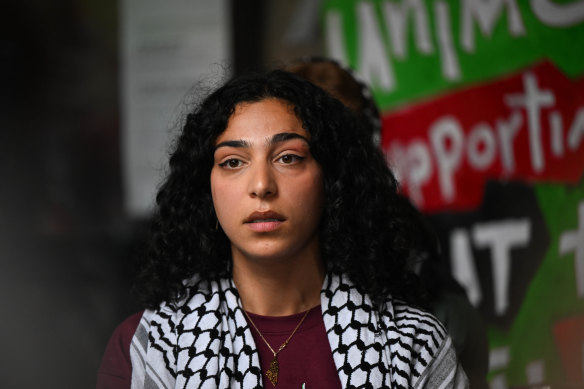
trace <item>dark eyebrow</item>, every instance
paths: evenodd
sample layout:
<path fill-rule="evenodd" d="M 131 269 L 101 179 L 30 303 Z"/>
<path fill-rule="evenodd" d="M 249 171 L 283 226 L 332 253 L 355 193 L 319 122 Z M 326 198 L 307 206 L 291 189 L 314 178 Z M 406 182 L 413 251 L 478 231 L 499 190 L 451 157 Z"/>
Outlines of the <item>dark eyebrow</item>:
<path fill-rule="evenodd" d="M 220 143 L 215 146 L 215 150 L 216 150 L 221 147 L 228 147 L 243 148 L 247 148 L 251 147 L 249 143 L 250 142 L 248 142 L 244 140 L 228 140 L 230 141 L 225 141 Z"/>
<path fill-rule="evenodd" d="M 275 135 L 271 138 L 267 140 L 267 143 L 272 146 L 279 143 L 294 139 L 300 139 L 304 141 L 308 144 L 310 144 L 308 139 L 300 134 L 294 133 L 286 133 L 279 133 Z M 220 143 L 216 145 L 214 151 L 222 147 L 247 148 L 251 147 L 250 143 L 244 140 L 229 140 Z"/>
<path fill-rule="evenodd" d="M 269 144 L 272 145 L 294 139 L 300 139 L 304 141 L 308 144 L 310 145 L 310 144 L 309 140 L 305 137 L 297 133 L 279 133 L 275 135 L 269 140 Z"/>

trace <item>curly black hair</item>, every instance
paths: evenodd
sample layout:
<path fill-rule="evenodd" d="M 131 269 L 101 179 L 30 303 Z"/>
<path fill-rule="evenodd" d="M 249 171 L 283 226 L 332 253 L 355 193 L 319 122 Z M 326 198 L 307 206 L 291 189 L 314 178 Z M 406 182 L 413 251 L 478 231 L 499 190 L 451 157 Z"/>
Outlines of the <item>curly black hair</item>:
<path fill-rule="evenodd" d="M 310 150 L 323 172 L 325 199 L 320 231 L 321 256 L 328 271 L 347 275 L 362 291 L 367 293 L 377 302 L 391 295 L 416 304 L 420 292 L 416 278 L 406 262 L 411 248 L 411 227 L 409 217 L 397 199 L 398 185 L 381 152 L 372 142 L 367 131 L 360 128 L 362 122 L 340 102 L 318 87 L 296 75 L 279 70 L 265 74 L 251 74 L 234 78 L 209 95 L 188 116 L 170 158 L 170 170 L 156 197 L 157 209 L 152 225 L 152 235 L 145 255 L 141 258 L 135 290 L 146 307 L 154 308 L 164 301 L 176 302 L 188 293 L 183 281 L 196 274 L 207 279 L 229 277 L 231 270 L 230 242 L 222 230 L 217 228 L 210 188 L 210 174 L 213 164 L 214 145 L 217 138 L 226 128 L 228 121 L 238 104 L 260 101 L 264 99 L 279 99 L 292 105 L 297 116 L 310 134 Z"/>

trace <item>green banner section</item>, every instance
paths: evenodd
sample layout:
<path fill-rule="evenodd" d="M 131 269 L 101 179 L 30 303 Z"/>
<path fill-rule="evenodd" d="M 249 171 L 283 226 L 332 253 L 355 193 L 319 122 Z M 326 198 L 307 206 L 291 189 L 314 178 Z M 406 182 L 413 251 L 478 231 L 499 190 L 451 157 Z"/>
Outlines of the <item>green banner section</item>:
<path fill-rule="evenodd" d="M 373 87 L 376 100 L 383 110 L 405 103 L 422 99 L 468 84 L 486 81 L 528 66 L 547 57 L 568 76 L 574 77 L 584 73 L 584 58 L 581 54 L 584 47 L 584 1 L 520 0 L 405 0 L 401 1 L 379 0 L 325 0 L 324 5 L 324 27 L 328 54 L 355 68 Z"/>
<path fill-rule="evenodd" d="M 491 349 L 508 358 L 503 357 L 500 366 L 491 371 L 490 380 L 504 377 L 509 386 L 524 385 L 527 381 L 529 372 L 540 368 L 546 381 L 552 383 L 565 382 L 571 363 L 581 369 L 584 362 L 581 349 L 579 355 L 573 355 L 557 337 L 557 332 L 563 333 L 562 325 L 574 322 L 584 322 L 584 296 L 578 296 L 579 284 L 584 284 L 584 279 L 579 279 L 576 269 L 578 261 L 584 262 L 584 182 L 577 187 L 572 188 L 560 185 L 538 185 L 534 187 L 543 214 L 549 230 L 550 248 L 538 272 L 532 281 L 520 311 L 511 329 L 507 333 L 491 328 L 489 334 Z M 584 332 L 579 340 L 569 333 L 569 343 L 578 344 L 584 340 Z M 563 249 L 560 243 L 564 240 Z"/>

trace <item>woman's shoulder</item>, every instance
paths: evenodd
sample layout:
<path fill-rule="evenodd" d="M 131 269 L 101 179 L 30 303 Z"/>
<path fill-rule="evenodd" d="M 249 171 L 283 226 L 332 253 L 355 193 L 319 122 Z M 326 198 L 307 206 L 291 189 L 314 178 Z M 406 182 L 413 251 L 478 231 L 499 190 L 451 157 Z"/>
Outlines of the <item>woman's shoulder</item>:
<path fill-rule="evenodd" d="M 106 388 L 113 389 L 130 388 L 131 372 L 130 345 L 133 337 L 136 331 L 143 314 L 143 310 L 130 316 L 118 325 L 111 336 L 105 350 L 98 373 L 97 384 L 97 389 Z"/>
<path fill-rule="evenodd" d="M 389 300 L 382 315 L 387 325 L 389 339 L 400 340 L 396 343 L 398 347 L 404 347 L 412 351 L 414 355 L 424 354 L 428 357 L 434 357 L 444 347 L 451 341 L 446 329 L 440 321 L 432 314 L 424 310 L 400 300 Z"/>
<path fill-rule="evenodd" d="M 443 378 L 450 382 L 447 387 L 463 388 L 468 387 L 467 379 L 457 360 L 452 341 L 442 323 L 430 313 L 399 300 L 393 300 L 388 310 L 391 314 L 385 318 L 389 321 L 388 334 L 391 357 L 395 367 L 399 371 L 401 376 L 411 376 L 416 387 L 438 387 L 444 385 Z"/>
<path fill-rule="evenodd" d="M 391 307 L 392 319 L 398 329 L 405 331 L 421 333 L 430 333 L 440 338 L 444 338 L 447 337 L 447 331 L 443 325 L 432 313 L 400 300 L 391 300 Z"/>

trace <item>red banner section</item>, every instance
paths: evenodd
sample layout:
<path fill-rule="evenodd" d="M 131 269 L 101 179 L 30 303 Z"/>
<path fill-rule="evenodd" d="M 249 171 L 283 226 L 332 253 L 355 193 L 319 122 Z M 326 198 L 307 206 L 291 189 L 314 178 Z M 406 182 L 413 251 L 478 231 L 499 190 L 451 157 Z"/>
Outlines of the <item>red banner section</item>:
<path fill-rule="evenodd" d="M 486 180 L 520 180 L 530 182 L 551 182 L 578 183 L 584 170 L 584 79 L 570 80 L 549 62 L 543 62 L 521 72 L 485 85 L 480 85 L 386 114 L 383 119 L 382 146 L 389 164 L 393 167 L 405 191 L 420 209 L 429 212 L 435 211 L 476 209 L 481 203 Z"/>

